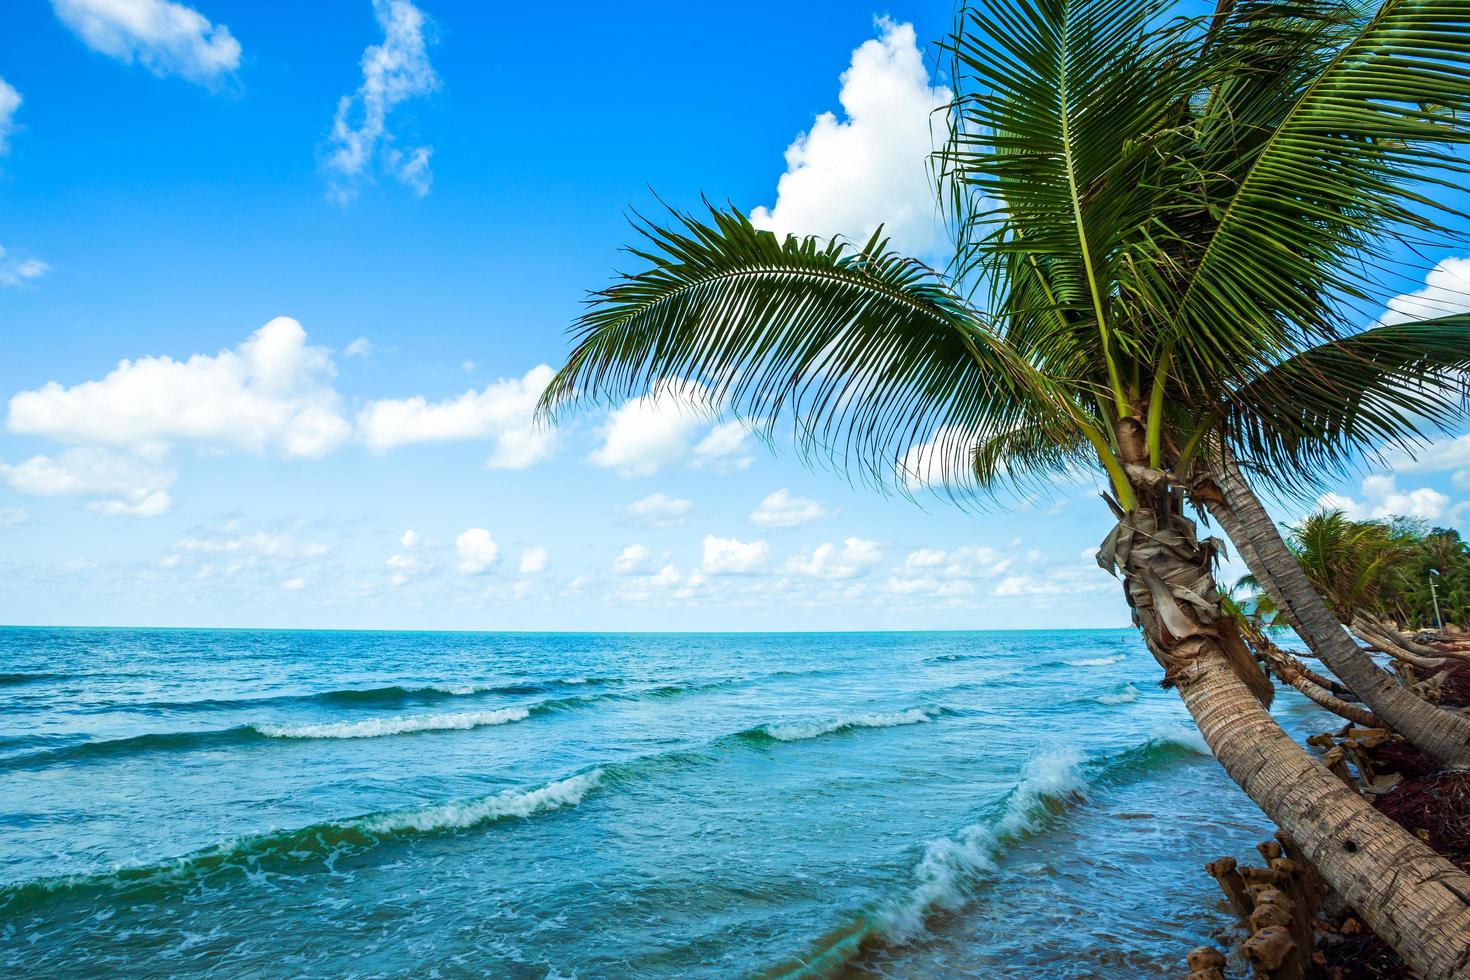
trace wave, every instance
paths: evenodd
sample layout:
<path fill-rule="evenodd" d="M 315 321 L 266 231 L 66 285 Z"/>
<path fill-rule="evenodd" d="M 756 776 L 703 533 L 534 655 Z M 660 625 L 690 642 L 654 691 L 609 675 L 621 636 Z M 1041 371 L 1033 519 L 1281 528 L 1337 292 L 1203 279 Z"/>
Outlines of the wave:
<path fill-rule="evenodd" d="M 512 818 L 528 818 L 540 813 L 578 805 L 604 778 L 598 768 L 530 789 L 511 789 L 472 799 L 364 815 L 342 821 L 320 823 L 296 829 L 245 837 L 160 863 L 122 867 L 106 872 L 32 880 L 0 891 L 0 910 L 13 915 L 61 893 L 128 890 L 137 898 L 153 889 L 196 881 L 217 871 L 257 872 L 262 861 L 294 865 L 311 861 L 333 861 L 345 854 L 359 852 L 390 840 L 466 830 Z"/>
<path fill-rule="evenodd" d="M 501 725 L 526 719 L 530 714 L 529 708 L 516 707 L 482 712 L 465 712 L 431 715 L 413 715 L 353 721 L 295 725 L 250 725 L 261 734 L 273 738 L 304 739 L 346 739 L 380 737 L 417 732 L 473 729 L 477 727 Z"/>
<path fill-rule="evenodd" d="M 1097 667 L 1110 666 L 1125 660 L 1123 653 L 1110 656 L 1087 658 L 1075 660 L 1064 661 L 1065 666 L 1076 667 Z"/>
<path fill-rule="evenodd" d="M 246 745 L 280 739 L 353 739 L 437 731 L 464 730 L 519 721 L 538 713 L 565 709 L 575 698 L 542 702 L 534 705 L 490 711 L 398 716 L 350 721 L 293 725 L 249 724 L 203 731 L 151 733 L 123 738 L 98 740 L 0 757 L 0 771 L 43 768 L 59 763 L 95 761 L 161 751 L 185 751 Z"/>
<path fill-rule="evenodd" d="M 13 672 L 9 673 L 0 673 L 0 686 L 18 685 L 48 680 L 62 679 L 70 675 L 45 672 Z"/>
<path fill-rule="evenodd" d="M 370 688 L 349 688 L 322 692 L 242 698 L 211 698 L 183 701 L 150 701 L 104 705 L 98 711 L 153 711 L 178 712 L 229 710 L 279 706 L 307 705 L 363 707 L 398 707 L 486 695 L 519 695 L 558 692 L 567 687 L 598 686 L 619 683 L 617 678 L 589 677 L 486 684 L 478 683 L 430 683 L 419 685 L 392 685 Z"/>
<path fill-rule="evenodd" d="M 928 708 L 916 708 L 902 711 L 886 713 L 866 713 L 824 721 L 796 722 L 781 724 L 767 724 L 742 734 L 758 737 L 762 735 L 775 741 L 790 742 L 818 738 L 825 735 L 854 730 L 904 726 L 932 721 L 939 711 Z"/>
<path fill-rule="evenodd" d="M 1042 832 L 1068 811 L 1085 802 L 1089 788 L 1104 784 L 1119 784 L 1187 758 L 1210 754 L 1198 732 L 1180 724 L 1166 727 L 1146 741 L 1113 754 L 1090 760 L 1074 747 L 1061 747 L 1036 756 L 1024 766 L 1018 783 L 992 808 L 988 818 L 928 843 L 914 869 L 914 883 L 908 891 L 857 914 L 845 924 L 817 941 L 809 952 L 762 973 L 763 978 L 814 978 L 835 976 L 868 948 L 906 943 L 924 930 L 928 918 L 936 912 L 958 908 L 1000 873 L 1000 862 L 1010 846 Z"/>
<path fill-rule="evenodd" d="M 1097 696 L 1093 699 L 1096 703 L 1109 706 L 1121 705 L 1136 701 L 1139 696 L 1139 691 L 1130 683 L 1125 683 L 1122 689 Z"/>

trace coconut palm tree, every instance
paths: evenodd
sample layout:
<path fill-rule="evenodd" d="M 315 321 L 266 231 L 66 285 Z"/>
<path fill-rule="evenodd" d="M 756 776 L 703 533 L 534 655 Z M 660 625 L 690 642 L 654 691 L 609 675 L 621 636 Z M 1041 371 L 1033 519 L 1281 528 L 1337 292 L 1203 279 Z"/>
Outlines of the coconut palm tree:
<path fill-rule="evenodd" d="M 1198 472 L 1230 456 L 1250 461 L 1283 489 L 1312 485 L 1322 464 L 1343 461 L 1367 433 L 1400 434 L 1407 418 L 1442 411 L 1437 398 L 1470 341 L 1470 318 L 1448 318 L 1396 327 L 1393 349 L 1414 348 L 1429 387 L 1348 400 L 1302 382 L 1303 357 L 1327 344 L 1345 345 L 1371 378 L 1373 332 L 1344 337 L 1351 303 L 1370 297 L 1370 269 L 1397 236 L 1442 232 L 1424 185 L 1466 172 L 1446 146 L 1470 141 L 1458 118 L 1470 109 L 1470 4 L 1384 2 L 1225 1 L 1206 19 L 1170 18 L 1164 0 L 993 0 L 962 11 L 948 47 L 957 94 L 939 170 L 957 253 L 945 275 L 888 251 L 880 234 L 860 246 L 762 233 L 734 210 L 643 226 L 642 268 L 601 291 L 574 329 L 574 350 L 543 396 L 546 409 L 646 393 L 671 382 L 749 420 L 771 439 L 786 431 L 802 453 L 887 489 L 923 478 L 955 495 L 1022 491 L 1083 469 L 1099 474 L 1115 521 L 1098 561 L 1117 574 L 1145 641 L 1226 771 L 1303 849 L 1325 877 L 1409 963 L 1429 978 L 1462 975 L 1470 958 L 1470 879 L 1364 802 L 1283 732 L 1263 706 L 1272 690 L 1220 603 L 1213 567 L 1220 543 L 1200 537 L 1185 511 Z"/>

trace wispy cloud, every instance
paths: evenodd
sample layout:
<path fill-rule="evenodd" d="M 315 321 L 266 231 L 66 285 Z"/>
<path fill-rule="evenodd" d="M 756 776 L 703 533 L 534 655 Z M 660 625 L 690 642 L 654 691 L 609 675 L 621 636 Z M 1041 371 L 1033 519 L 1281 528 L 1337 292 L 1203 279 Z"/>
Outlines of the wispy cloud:
<path fill-rule="evenodd" d="M 14 117 L 23 100 L 17 90 L 4 79 L 0 77 L 0 156 L 7 154 L 9 150 L 9 139 L 16 128 Z"/>
<path fill-rule="evenodd" d="M 216 25 L 196 9 L 168 0 L 51 0 L 56 16 L 92 49 L 128 64 L 136 62 L 157 76 L 176 75 L 197 83 L 214 83 L 239 68 L 242 47 L 224 24 Z"/>
<path fill-rule="evenodd" d="M 383 43 L 368 46 L 361 59 L 363 82 L 353 94 L 340 98 L 333 121 L 326 167 L 329 174 L 328 199 L 343 206 L 355 199 L 363 182 L 371 180 L 376 169 L 382 169 L 423 198 L 433 184 L 430 163 L 433 148 L 423 145 L 400 150 L 388 125 L 391 112 L 404 101 L 434 92 L 441 84 L 427 56 L 426 17 L 410 0 L 374 0 L 374 13 L 385 34 Z"/>
<path fill-rule="evenodd" d="M 0 245 L 0 288 L 7 288 L 19 286 L 43 277 L 50 271 L 50 265 L 33 257 L 11 256 L 4 247 Z M 1 137 L 4 130 L 0 130 Z"/>

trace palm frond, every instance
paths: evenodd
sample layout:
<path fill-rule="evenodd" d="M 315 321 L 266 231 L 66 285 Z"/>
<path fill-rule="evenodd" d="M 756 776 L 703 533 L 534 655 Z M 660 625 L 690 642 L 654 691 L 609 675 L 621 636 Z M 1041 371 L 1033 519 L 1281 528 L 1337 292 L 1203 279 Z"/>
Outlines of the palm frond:
<path fill-rule="evenodd" d="M 633 252 L 648 265 L 593 296 L 589 310 L 573 325 L 574 350 L 545 392 L 541 407 L 550 413 L 571 403 L 606 402 L 654 391 L 660 384 L 677 383 L 706 392 L 708 402 L 753 420 L 767 437 L 784 420 L 803 455 L 827 458 L 880 486 L 903 485 L 896 467 L 907 451 L 945 431 L 984 435 L 1008 429 L 1027 413 L 1051 414 L 1045 380 L 1036 375 L 925 265 L 892 254 L 878 235 L 857 250 L 837 241 L 778 236 L 756 229 L 740 212 L 711 209 L 709 223 L 678 213 L 671 227 L 641 224 L 646 246 Z"/>
<path fill-rule="evenodd" d="M 1309 348 L 1268 369 L 1230 396 L 1222 418 L 1236 456 L 1251 462 L 1280 491 L 1303 492 L 1319 487 L 1365 453 L 1376 454 L 1387 448 L 1409 449 L 1436 430 L 1445 430 L 1465 417 L 1470 377 L 1470 313 L 1430 320 L 1383 326 Z"/>

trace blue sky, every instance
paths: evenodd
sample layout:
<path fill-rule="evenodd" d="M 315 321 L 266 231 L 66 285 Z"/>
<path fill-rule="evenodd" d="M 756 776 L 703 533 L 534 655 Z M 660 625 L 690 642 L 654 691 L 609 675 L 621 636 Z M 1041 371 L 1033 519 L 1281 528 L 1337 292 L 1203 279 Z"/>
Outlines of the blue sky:
<path fill-rule="evenodd" d="M 1108 528 L 1092 485 L 1071 486 L 1002 514 L 965 514 L 939 500 L 881 499 L 681 409 L 677 393 L 575 418 L 554 435 L 534 429 L 527 414 L 586 292 L 626 265 L 627 209 L 727 199 L 778 231 L 861 234 L 882 220 L 917 253 L 936 245 L 923 174 L 928 111 L 945 97 L 931 45 L 950 24 L 950 4 L 753 3 L 698 10 L 682 4 L 515 5 L 357 0 L 291 6 L 211 0 L 18 0 L 0 32 L 0 389 L 0 623 L 530 629 L 748 629 L 1116 626 L 1128 621 L 1116 584 L 1084 557 Z M 1336 491 L 1354 513 L 1409 512 L 1468 529 L 1470 438 L 1447 438 L 1396 474 L 1363 472 Z M 1470 287 L 1470 263 L 1444 255 L 1429 284 L 1431 305 Z"/>

